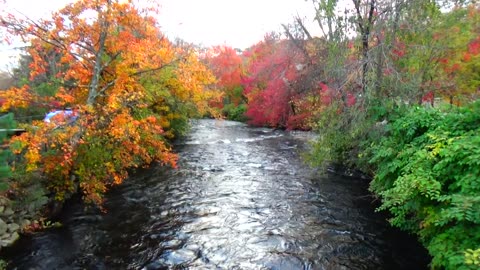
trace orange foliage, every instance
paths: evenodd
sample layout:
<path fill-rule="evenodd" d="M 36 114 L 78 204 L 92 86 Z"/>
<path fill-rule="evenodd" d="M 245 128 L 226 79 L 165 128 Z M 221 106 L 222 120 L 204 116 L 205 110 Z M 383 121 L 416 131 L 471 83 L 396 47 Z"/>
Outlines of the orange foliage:
<path fill-rule="evenodd" d="M 243 62 L 241 56 L 237 54 L 237 51 L 230 47 L 226 46 L 214 46 L 208 51 L 204 57 L 204 60 L 217 78 L 217 82 L 216 85 L 219 89 L 229 100 L 229 101 L 235 105 L 239 105 L 242 101 L 240 97 L 234 91 L 236 87 L 241 87 L 241 80 L 243 72 L 242 68 Z"/>
<path fill-rule="evenodd" d="M 51 98 L 40 96 L 27 86 L 21 89 L 13 88 L 0 94 L 0 98 L 5 100 L 2 107 L 4 111 L 14 107 L 25 107 L 40 102 L 53 102 L 74 108 L 78 113 L 78 120 L 72 124 L 35 123 L 35 128 L 12 141 L 13 150 L 18 154 L 23 153 L 27 163 L 27 171 L 41 171 L 48 180 L 47 186 L 55 193 L 58 200 L 64 199 L 79 188 L 89 202 L 101 203 L 102 195 L 110 185 L 120 184 L 128 175 L 127 168 L 144 166 L 157 161 L 166 165 L 175 166 L 177 157 L 172 152 L 165 139 L 165 129 L 178 114 L 164 98 L 154 92 L 159 90 L 144 82 L 153 78 L 156 83 L 167 86 L 168 96 L 182 102 L 189 102 L 201 112 L 207 111 L 208 100 L 215 97 L 214 93 L 206 90 L 205 86 L 213 83 L 214 77 L 198 60 L 194 52 L 174 47 L 160 31 L 154 18 L 158 15 L 155 8 L 138 9 L 129 1 L 101 0 L 95 1 L 79 0 L 54 13 L 51 20 L 33 21 L 14 18 L 2 23 L 11 34 L 19 36 L 32 43 L 28 51 L 32 58 L 30 79 L 46 72 L 54 64 L 58 73 L 54 75 L 62 85 Z M 53 63 L 44 57 L 45 52 L 53 51 L 61 56 L 59 61 Z M 170 68 L 175 75 L 167 78 L 161 74 Z"/>

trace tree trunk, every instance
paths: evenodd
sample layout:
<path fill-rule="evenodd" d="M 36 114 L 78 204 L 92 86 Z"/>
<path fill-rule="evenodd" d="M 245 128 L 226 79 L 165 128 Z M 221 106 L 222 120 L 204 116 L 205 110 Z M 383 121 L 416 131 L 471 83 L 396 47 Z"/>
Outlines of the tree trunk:
<path fill-rule="evenodd" d="M 368 62 L 369 46 L 369 38 L 373 21 L 373 16 L 375 8 L 376 0 L 371 0 L 369 3 L 368 17 L 365 21 L 360 10 L 360 0 L 353 0 L 357 15 L 357 22 L 360 32 L 362 40 L 362 48 L 361 52 L 362 56 L 362 72 L 361 79 L 362 89 L 362 93 L 365 93 L 367 85 Z"/>
<path fill-rule="evenodd" d="M 101 9 L 97 10 L 98 14 L 98 20 L 101 26 L 101 31 L 98 43 L 98 49 L 95 54 L 95 61 L 93 73 L 91 82 L 89 88 L 89 92 L 87 101 L 87 105 L 94 105 L 96 99 L 99 93 L 99 85 L 101 77 L 101 73 L 103 69 L 102 64 L 102 59 L 105 49 L 105 44 L 108 32 L 109 24 L 104 14 L 108 14 L 111 5 L 111 1 L 108 1 L 107 9 L 105 13 L 100 10 Z"/>

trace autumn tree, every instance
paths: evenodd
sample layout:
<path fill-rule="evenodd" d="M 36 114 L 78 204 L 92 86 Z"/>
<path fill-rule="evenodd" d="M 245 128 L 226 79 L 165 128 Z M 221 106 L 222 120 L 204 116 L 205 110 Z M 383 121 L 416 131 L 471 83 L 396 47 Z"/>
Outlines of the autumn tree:
<path fill-rule="evenodd" d="M 436 43 L 441 44 L 442 50 L 440 55 L 434 60 L 438 67 L 434 78 L 430 84 L 430 92 L 449 101 L 450 104 L 457 103 L 455 104 L 465 103 L 464 104 L 477 99 L 479 95 L 479 79 L 478 75 L 480 47 L 479 31 L 480 23 L 480 11 L 478 6 L 472 5 L 465 7 L 460 7 L 454 8 L 451 12 L 441 15 L 438 25 L 434 28 L 433 37 Z"/>
<path fill-rule="evenodd" d="M 248 58 L 245 77 L 243 83 L 248 102 L 248 108 L 246 114 L 249 117 L 251 124 L 293 129 L 309 129 L 309 120 L 315 110 L 315 105 L 318 98 L 318 93 L 311 95 L 315 91 L 310 91 L 302 81 L 306 77 L 302 75 L 308 63 L 308 58 L 306 54 L 303 50 L 303 46 L 297 46 L 293 41 L 273 36 L 267 36 L 265 40 L 257 44 L 246 51 L 245 56 Z M 318 85 L 311 88 L 315 90 L 321 89 Z M 304 43 L 301 39 L 299 42 Z"/>
<path fill-rule="evenodd" d="M 215 46 L 207 50 L 204 60 L 217 79 L 216 85 L 225 93 L 225 103 L 232 103 L 238 106 L 242 101 L 242 90 L 240 89 L 241 85 L 242 67 L 243 61 L 238 52 L 234 49 L 228 46 L 222 45 L 224 46 Z"/>
<path fill-rule="evenodd" d="M 88 202 L 101 202 L 101 196 L 110 185 L 121 183 L 127 176 L 127 168 L 147 165 L 155 161 L 175 166 L 176 156 L 172 153 L 165 138 L 175 133 L 171 123 L 195 112 L 205 110 L 210 95 L 203 87 L 213 82 L 213 76 L 197 59 L 195 52 L 176 47 L 160 32 L 155 18 L 158 14 L 156 8 L 139 9 L 130 1 L 101 0 L 97 1 L 82 0 L 68 5 L 52 15 L 52 19 L 36 21 L 18 18 L 8 15 L 1 18 L 2 25 L 9 33 L 29 42 L 28 53 L 32 59 L 30 79 L 34 79 L 52 69 L 52 64 L 56 67 L 54 76 L 58 82 L 58 87 L 52 96 L 41 96 L 28 84 L 3 92 L 2 96 L 6 101 L 2 107 L 3 111 L 15 107 L 25 107 L 37 103 L 54 103 L 74 109 L 77 119 L 72 123 L 66 119 L 58 119 L 52 123 L 35 122 L 35 128 L 29 128 L 29 132 L 15 139 L 11 146 L 16 154 L 24 154 L 27 172 L 39 171 L 44 175 L 46 185 L 60 201 L 80 188 Z M 56 53 L 60 58 L 50 62 L 44 57 L 46 51 Z"/>

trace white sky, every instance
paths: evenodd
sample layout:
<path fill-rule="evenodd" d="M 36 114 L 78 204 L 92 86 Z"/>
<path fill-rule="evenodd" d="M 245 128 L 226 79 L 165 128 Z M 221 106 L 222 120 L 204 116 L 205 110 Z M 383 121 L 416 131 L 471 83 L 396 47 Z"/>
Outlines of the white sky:
<path fill-rule="evenodd" d="M 311 24 L 310 31 L 314 33 L 319 30 L 313 24 L 314 9 L 310 0 L 207 0 L 154 0 L 161 4 L 160 16 L 158 20 L 161 26 L 161 30 L 171 39 L 179 37 L 186 41 L 207 46 L 226 44 L 235 48 L 245 49 L 263 39 L 264 33 L 281 30 L 281 24 L 292 22 L 294 16 L 298 14 L 302 17 L 307 17 L 306 23 Z M 72 0 L 6 0 L 6 5 L 0 0 L 0 9 L 16 14 L 20 12 L 31 18 L 48 18 L 51 12 L 62 7 Z M 0 46 L 0 69 L 4 69 L 14 61 L 11 56 L 16 54 L 14 49 Z"/>
<path fill-rule="evenodd" d="M 175 36 L 181 37 L 187 41 L 202 43 L 206 46 L 224 44 L 243 49 L 248 47 L 263 39 L 265 33 L 276 30 L 280 30 L 281 23 L 289 23 L 293 21 L 293 17 L 298 13 L 301 17 L 309 15 L 311 22 L 315 11 L 314 10 L 310 0 L 268 0 L 159 0 L 162 6 L 159 22 L 163 27 L 162 31 L 170 37 Z"/>

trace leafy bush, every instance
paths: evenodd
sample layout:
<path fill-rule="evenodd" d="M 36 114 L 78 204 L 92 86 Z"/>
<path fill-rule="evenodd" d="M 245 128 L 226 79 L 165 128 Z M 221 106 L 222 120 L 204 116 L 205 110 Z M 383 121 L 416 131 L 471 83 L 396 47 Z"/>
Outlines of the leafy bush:
<path fill-rule="evenodd" d="M 247 109 L 245 104 L 241 104 L 237 106 L 233 105 L 235 104 L 230 103 L 230 104 L 225 105 L 223 109 L 223 113 L 229 120 L 236 121 L 244 122 L 248 120 L 248 119 L 245 115 L 245 113 Z"/>
<path fill-rule="evenodd" d="M 362 143 L 368 135 L 370 130 L 372 120 L 365 113 L 355 106 L 350 107 L 346 107 L 340 104 L 334 104 L 325 108 L 320 115 L 315 128 L 319 135 L 313 146 L 311 153 L 306 157 L 312 165 L 324 167 L 332 163 L 336 163 L 351 167 L 356 167 L 358 162 L 358 152 Z"/>
<path fill-rule="evenodd" d="M 370 157 L 370 163 L 377 168 L 375 177 L 371 183 L 371 190 L 382 198 L 381 210 L 389 210 L 392 215 L 390 222 L 395 226 L 417 234 L 432 256 L 432 267 L 450 269 L 478 269 L 473 251 L 480 246 L 480 101 L 469 106 L 447 110 L 420 108 L 412 108 L 398 118 L 385 126 L 387 134 L 378 142 L 370 140 L 369 145 L 363 154 Z"/>
<path fill-rule="evenodd" d="M 0 192 L 4 191 L 8 189 L 8 183 L 4 180 L 11 175 L 10 168 L 7 163 L 7 160 L 11 153 L 8 149 L 0 149 Z M 7 130 L 10 129 L 15 128 L 16 124 L 13 118 L 13 114 L 10 113 L 0 117 L 0 129 L 3 129 L 0 132 L 0 143 L 3 144 L 7 139 L 8 134 Z"/>

